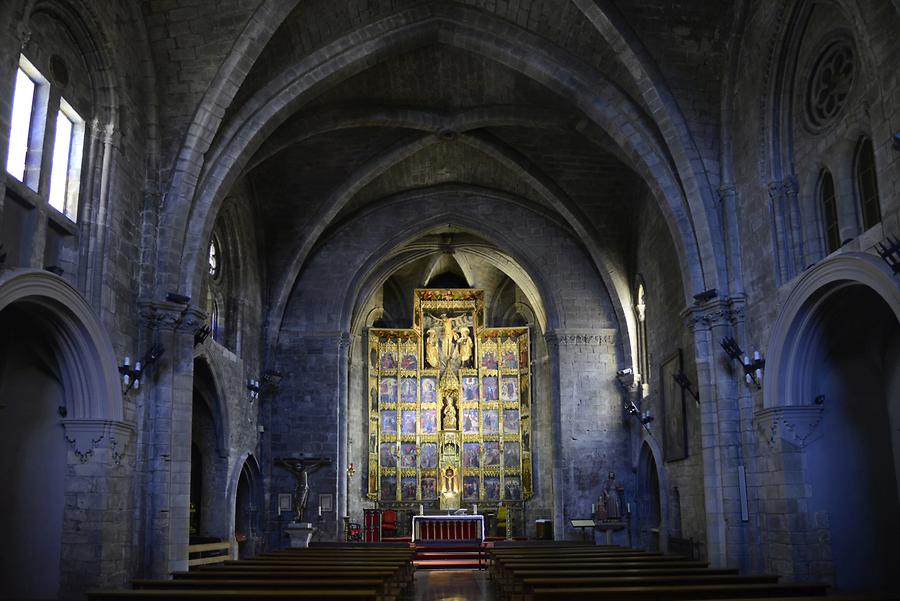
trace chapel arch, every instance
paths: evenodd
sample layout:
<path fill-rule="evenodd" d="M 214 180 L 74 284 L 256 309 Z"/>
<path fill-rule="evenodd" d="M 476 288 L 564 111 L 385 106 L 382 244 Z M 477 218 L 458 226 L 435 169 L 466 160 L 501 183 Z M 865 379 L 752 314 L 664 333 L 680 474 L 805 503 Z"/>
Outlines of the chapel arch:
<path fill-rule="evenodd" d="M 649 443 L 645 440 L 642 444 L 638 464 L 636 521 L 639 546 L 649 551 L 658 551 L 665 548 L 667 534 L 664 527 L 663 518 L 663 505 L 661 481 L 662 480 L 655 454 Z"/>
<path fill-rule="evenodd" d="M 101 541 L 110 519 L 127 519 L 130 503 L 118 510 L 89 509 L 87 491 L 103 491 L 131 440 L 131 426 L 123 422 L 122 395 L 113 351 L 106 334 L 79 293 L 60 278 L 44 271 L 12 270 L 0 276 L 0 469 L 7 494 L 0 495 L 0 531 L 4 532 L 6 553 L 0 554 L 0 570 L 5 592 L 17 596 L 62 596 L 90 577 L 60 559 L 88 552 L 99 555 L 107 545 L 80 541 Z"/>
<path fill-rule="evenodd" d="M 192 404 L 191 503 L 190 535 L 196 540 L 227 539 L 231 529 L 229 517 L 232 513 L 222 493 L 226 489 L 228 464 L 228 444 L 225 427 L 227 416 L 211 367 L 205 358 L 199 357 L 194 360 L 193 397 Z"/>
<path fill-rule="evenodd" d="M 785 471 L 781 476 L 784 486 L 794 485 L 795 495 L 808 512 L 807 523 L 812 535 L 830 539 L 835 585 L 841 589 L 882 588 L 896 587 L 895 567 L 899 559 L 895 543 L 900 533 L 900 377 L 900 286 L 876 256 L 851 253 L 828 260 L 808 272 L 796 285 L 774 327 L 767 362 L 765 401 L 768 408 L 757 415 L 764 431 L 773 422 L 772 434 L 784 439 L 780 452 L 785 456 L 798 455 L 802 471 L 796 474 Z"/>
<path fill-rule="evenodd" d="M 261 548 L 263 531 L 262 522 L 264 506 L 264 496 L 263 481 L 258 462 L 255 456 L 248 453 L 241 457 L 238 463 L 239 467 L 236 484 L 234 490 L 234 514 L 233 533 L 238 546 L 238 558 L 254 557 Z"/>

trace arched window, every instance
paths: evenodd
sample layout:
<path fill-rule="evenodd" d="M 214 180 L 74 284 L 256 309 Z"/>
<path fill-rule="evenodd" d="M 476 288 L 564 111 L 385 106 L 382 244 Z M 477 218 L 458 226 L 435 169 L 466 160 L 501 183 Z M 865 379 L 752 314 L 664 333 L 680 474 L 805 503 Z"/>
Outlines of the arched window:
<path fill-rule="evenodd" d="M 213 278 L 217 278 L 219 274 L 220 268 L 218 246 L 215 238 L 212 238 L 210 242 L 208 256 L 208 265 L 209 275 Z"/>
<path fill-rule="evenodd" d="M 80 190 L 82 157 L 85 144 L 85 121 L 66 99 L 60 96 L 60 86 L 52 85 L 25 56 L 20 56 L 16 75 L 6 171 L 36 192 L 46 193 L 49 205 L 73 221 L 77 220 L 78 200 Z M 49 169 L 49 191 L 40 191 L 40 184 L 45 131 L 48 126 L 48 112 L 55 112 L 51 158 Z"/>
<path fill-rule="evenodd" d="M 870 139 L 863 138 L 858 148 L 855 169 L 857 191 L 862 217 L 863 229 L 867 230 L 881 221 L 880 203 L 878 191 L 873 145 Z"/>
<path fill-rule="evenodd" d="M 635 309 L 637 336 L 637 373 L 636 384 L 639 379 L 645 386 L 649 383 L 649 376 L 650 372 L 646 324 L 646 301 L 645 288 L 642 280 L 638 282 L 635 298 Z"/>
<path fill-rule="evenodd" d="M 819 179 L 819 187 L 818 196 L 823 218 L 824 237 L 827 254 L 833 252 L 840 247 L 840 235 L 837 212 L 837 207 L 833 177 L 827 169 L 823 169 Z"/>

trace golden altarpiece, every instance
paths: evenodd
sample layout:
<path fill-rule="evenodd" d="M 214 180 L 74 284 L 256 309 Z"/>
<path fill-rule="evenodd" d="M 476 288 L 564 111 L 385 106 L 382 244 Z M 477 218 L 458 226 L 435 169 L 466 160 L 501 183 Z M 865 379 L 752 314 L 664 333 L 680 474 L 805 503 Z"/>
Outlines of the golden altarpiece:
<path fill-rule="evenodd" d="M 368 497 L 378 502 L 436 502 L 440 509 L 457 509 L 463 503 L 495 503 L 526 500 L 532 496 L 530 339 L 528 327 L 485 328 L 483 291 L 471 289 L 416 289 L 412 329 L 368 329 L 368 438 Z"/>

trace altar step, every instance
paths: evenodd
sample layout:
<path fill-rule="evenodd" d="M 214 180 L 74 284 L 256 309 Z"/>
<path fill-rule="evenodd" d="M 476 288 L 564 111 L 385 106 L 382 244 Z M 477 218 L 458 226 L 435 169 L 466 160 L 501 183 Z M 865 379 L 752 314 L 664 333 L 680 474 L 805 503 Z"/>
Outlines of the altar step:
<path fill-rule="evenodd" d="M 414 562 L 417 569 L 479 569 L 480 545 L 476 542 L 468 544 L 437 544 L 433 543 L 416 545 L 416 554 Z"/>

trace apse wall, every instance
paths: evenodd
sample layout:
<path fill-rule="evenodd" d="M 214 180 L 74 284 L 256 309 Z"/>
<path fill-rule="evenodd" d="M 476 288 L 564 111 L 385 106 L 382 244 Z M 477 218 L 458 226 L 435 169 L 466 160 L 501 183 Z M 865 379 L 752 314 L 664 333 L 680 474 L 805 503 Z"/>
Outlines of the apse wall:
<path fill-rule="evenodd" d="M 350 337 L 350 312 L 357 305 L 359 292 L 369 272 L 404 248 L 402 244 L 441 224 L 452 224 L 483 236 L 519 262 L 535 282 L 548 309 L 547 356 L 534 356 L 537 369 L 549 375 L 536 394 L 545 391 L 546 397 L 533 399 L 541 405 L 543 428 L 536 442 L 545 445 L 537 451 L 540 472 L 535 486 L 542 496 L 533 501 L 538 516 L 558 519 L 557 536 L 575 535 L 563 528 L 563 520 L 589 513 L 591 503 L 596 501 L 608 470 L 619 472 L 626 487 L 632 490 L 621 397 L 613 379 L 620 362 L 618 330 L 611 302 L 586 254 L 563 227 L 522 206 L 453 193 L 421 205 L 414 198 L 382 204 L 331 233 L 311 258 L 296 285 L 279 334 L 276 363 L 286 376 L 271 409 L 272 456 L 302 452 L 335 456 L 345 435 L 344 422 L 354 423 L 364 402 L 360 360 L 351 360 L 347 382 L 347 358 L 358 357 L 362 336 Z M 343 474 L 340 468 L 315 475 L 311 482 L 313 500 L 317 493 L 342 490 L 335 474 Z M 289 491 L 292 485 L 287 474 L 275 468 L 272 473 L 272 494 Z M 356 478 L 365 477 L 362 441 L 353 435 L 352 461 L 359 467 Z M 360 481 L 350 482 L 353 505 L 359 502 Z M 336 516 L 327 516 L 323 536 L 334 532 Z M 513 224 L 517 226 L 496 228 L 484 224 Z M 350 393 L 345 402 L 341 397 L 342 390 Z"/>

